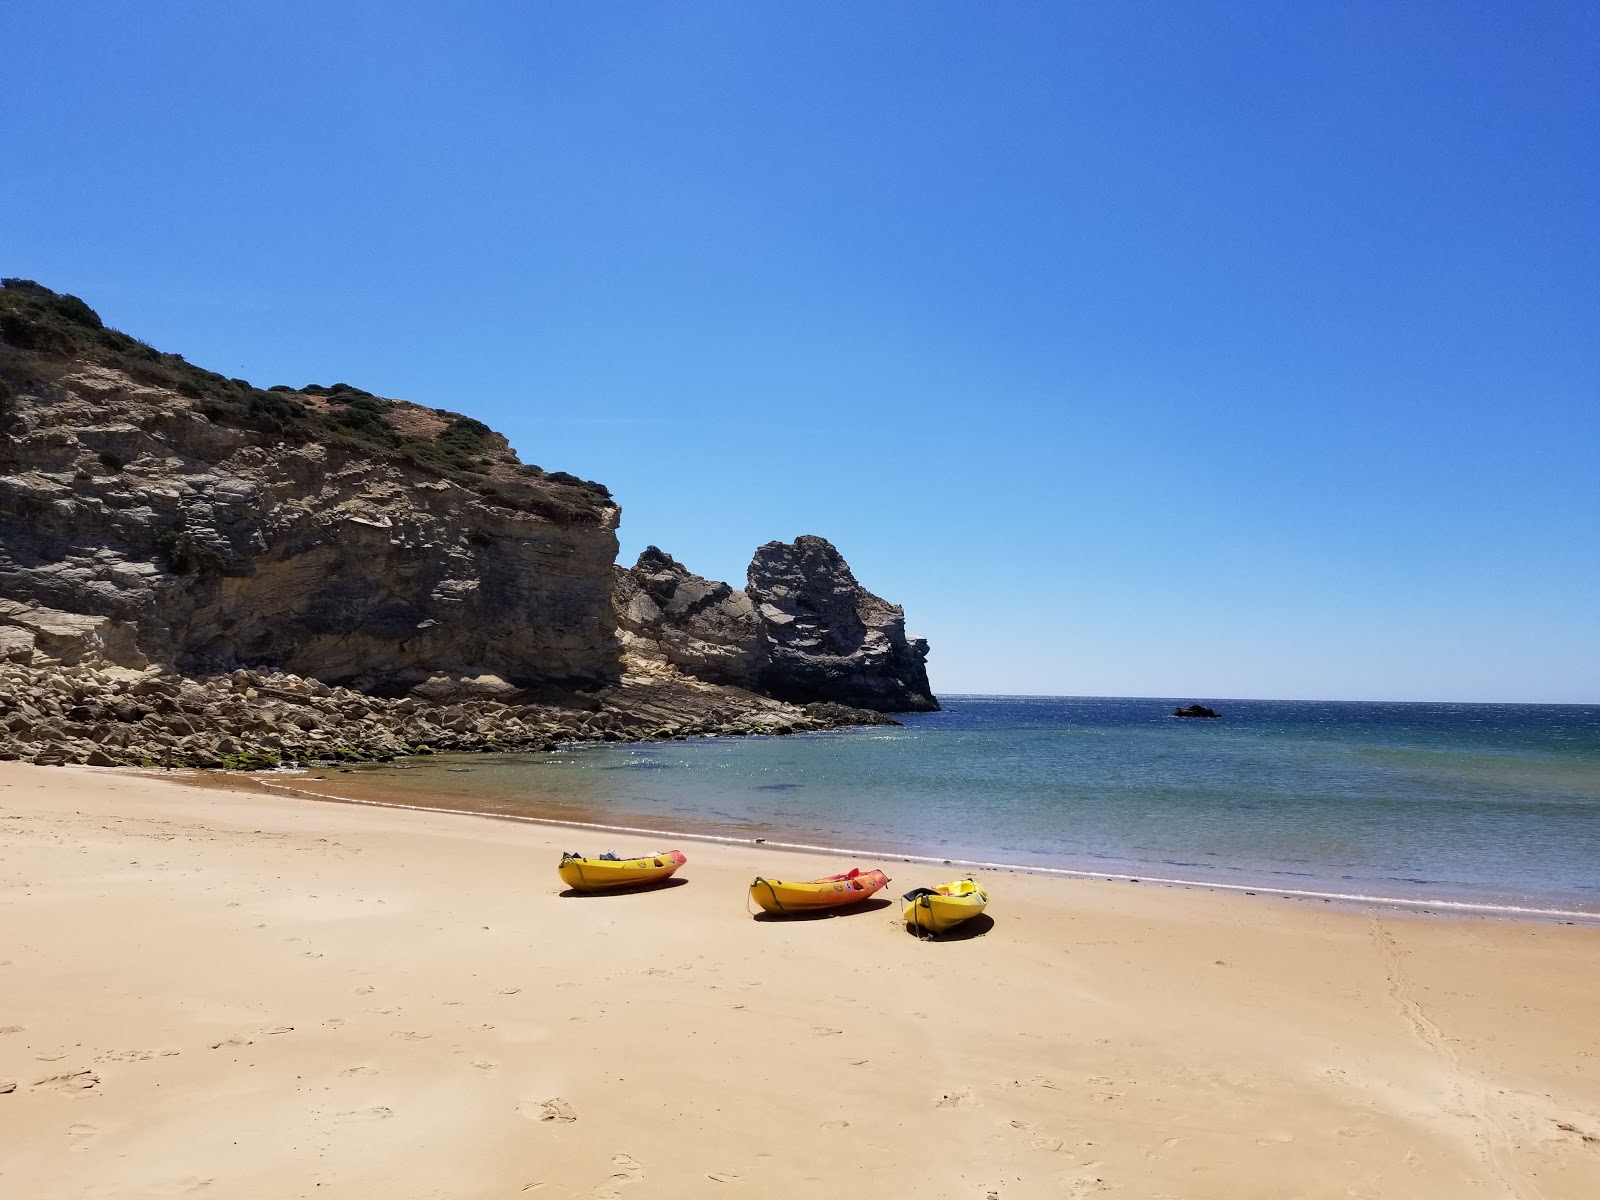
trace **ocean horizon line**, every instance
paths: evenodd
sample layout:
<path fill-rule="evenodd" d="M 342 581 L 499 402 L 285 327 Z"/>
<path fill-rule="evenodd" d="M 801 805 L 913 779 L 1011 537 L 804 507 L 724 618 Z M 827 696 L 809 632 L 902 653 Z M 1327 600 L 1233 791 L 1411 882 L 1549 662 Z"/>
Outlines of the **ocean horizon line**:
<path fill-rule="evenodd" d="M 990 700 L 1013 701 L 1044 700 L 1103 700 L 1168 702 L 1264 703 L 1287 704 L 1387 704 L 1428 706 L 1600 708 L 1600 699 L 1585 701 L 1471 700 L 1415 699 L 1366 699 L 1311 697 L 1228 696 L 1195 693 L 1176 693 L 1165 695 L 1145 695 L 1102 693 L 976 692 L 943 691 L 935 688 L 935 696 L 941 700 Z"/>

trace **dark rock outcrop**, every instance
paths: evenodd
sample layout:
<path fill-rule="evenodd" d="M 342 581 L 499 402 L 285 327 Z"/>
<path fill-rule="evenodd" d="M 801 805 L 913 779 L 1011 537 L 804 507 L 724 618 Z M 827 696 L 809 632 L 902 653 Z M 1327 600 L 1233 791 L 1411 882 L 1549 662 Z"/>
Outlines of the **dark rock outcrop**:
<path fill-rule="evenodd" d="M 1176 707 L 1172 713 L 1173 717 L 1186 718 L 1217 719 L 1221 714 L 1211 708 L 1198 704 L 1192 704 L 1188 707 Z"/>
<path fill-rule="evenodd" d="M 880 711 L 937 711 L 926 672 L 927 641 L 906 636 L 903 609 L 863 589 L 836 548 L 823 538 L 805 534 L 791 543 L 769 542 L 758 549 L 748 571 L 748 593 L 761 624 L 766 661 L 759 680 L 761 692 L 781 699 L 830 700 Z"/>
<path fill-rule="evenodd" d="M 629 657 L 639 662 L 665 664 L 697 679 L 738 686 L 793 703 L 824 701 L 883 712 L 938 710 L 926 676 L 927 642 L 905 636 L 903 610 L 862 589 L 837 549 L 820 537 L 802 536 L 793 543 L 772 542 L 758 549 L 750 566 L 747 592 L 696 576 L 656 547 L 647 548 L 633 568 L 618 571 L 616 598 L 619 630 Z"/>

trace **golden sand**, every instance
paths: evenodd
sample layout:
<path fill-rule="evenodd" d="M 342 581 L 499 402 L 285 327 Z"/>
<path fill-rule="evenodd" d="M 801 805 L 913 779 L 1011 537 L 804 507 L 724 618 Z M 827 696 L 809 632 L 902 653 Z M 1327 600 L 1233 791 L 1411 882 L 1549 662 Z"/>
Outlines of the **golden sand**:
<path fill-rule="evenodd" d="M 985 876 L 993 920 L 965 939 L 921 943 L 904 933 L 893 904 L 821 920 L 754 921 L 745 906 L 753 874 L 813 877 L 859 864 L 753 847 L 688 844 L 682 885 L 630 896 L 564 897 L 554 869 L 560 849 L 662 849 L 492 818 L 347 806 L 282 795 L 186 788 L 164 778 L 0 763 L 0 1196 L 24 1198 L 216 1196 L 236 1200 L 417 1198 L 799 1196 L 850 1188 L 885 1197 L 1217 1197 L 1572 1198 L 1600 1197 L 1600 927 L 1474 918 L 1445 918 L 1204 891 L 998 873 Z M 888 862 L 893 894 L 941 880 L 939 868 Z"/>

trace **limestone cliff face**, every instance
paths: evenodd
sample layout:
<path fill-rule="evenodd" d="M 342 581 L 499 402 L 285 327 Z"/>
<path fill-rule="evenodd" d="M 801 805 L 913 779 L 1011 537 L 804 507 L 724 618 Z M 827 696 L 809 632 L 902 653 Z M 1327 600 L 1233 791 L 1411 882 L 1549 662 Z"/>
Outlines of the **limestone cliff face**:
<path fill-rule="evenodd" d="M 636 659 L 670 664 L 689 676 L 710 682 L 753 689 L 765 664 L 759 623 L 749 597 L 725 584 L 694 575 L 668 555 L 653 546 L 645 549 L 632 569 L 616 568 L 615 599 L 619 628 L 625 650 Z"/>
<path fill-rule="evenodd" d="M 925 640 L 906 636 L 903 609 L 863 589 L 838 551 L 826 539 L 807 535 L 790 543 L 770 542 L 757 549 L 748 572 L 748 592 L 761 624 L 767 659 L 760 677 L 760 691 L 779 699 L 823 699 L 883 711 L 935 711 L 939 706 L 931 692 L 925 665 L 929 647 Z"/>
<path fill-rule="evenodd" d="M 653 546 L 647 549 L 632 569 L 618 569 L 616 596 L 618 623 L 626 650 L 635 659 L 666 664 L 698 679 L 738 686 L 795 703 L 827 701 L 883 712 L 938 710 L 926 676 L 927 642 L 906 636 L 903 610 L 862 589 L 837 549 L 820 537 L 802 536 L 793 543 L 772 542 L 758 549 L 750 566 L 746 592 L 695 575 Z"/>
<path fill-rule="evenodd" d="M 566 738 L 634 739 L 813 730 L 889 720 L 869 711 L 932 707 L 917 642 L 905 640 L 900 611 L 859 588 L 832 547 L 816 538 L 762 548 L 747 593 L 697 577 L 654 549 L 629 572 L 615 568 L 617 508 L 603 486 L 522 463 L 500 435 L 462 415 L 375 396 L 347 385 L 260 388 L 204 370 L 104 326 L 88 305 L 25 280 L 0 280 L 0 756 L 37 762 L 213 766 L 382 758 L 433 750 L 545 749 Z"/>
<path fill-rule="evenodd" d="M 195 674 L 264 666 L 380 694 L 492 694 L 530 685 L 595 686 L 621 675 L 610 596 L 618 509 L 600 486 L 522 466 L 500 436 L 471 420 L 343 387 L 265 392 L 206 373 L 98 327 L 98 319 L 57 320 L 64 298 L 40 289 L 18 293 L 8 280 L 0 330 L 0 655 L 16 662 L 69 663 L 88 657 L 136 668 L 152 662 Z"/>

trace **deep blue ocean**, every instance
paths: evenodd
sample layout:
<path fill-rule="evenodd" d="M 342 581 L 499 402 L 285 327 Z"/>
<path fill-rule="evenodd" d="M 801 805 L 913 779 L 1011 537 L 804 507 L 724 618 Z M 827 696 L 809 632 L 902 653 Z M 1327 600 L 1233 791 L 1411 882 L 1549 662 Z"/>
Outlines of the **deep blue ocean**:
<path fill-rule="evenodd" d="M 949 696 L 943 712 L 905 716 L 905 725 L 790 737 L 718 738 L 641 745 L 589 744 L 546 755 L 413 759 L 408 770 L 375 771 L 397 802 L 451 804 L 613 825 L 1108 874 L 1287 890 L 1600 913 L 1600 706 L 1213 701 L 1221 720 L 1174 719 L 1172 699 Z M 627 848 L 639 837 L 575 829 L 573 849 Z"/>

